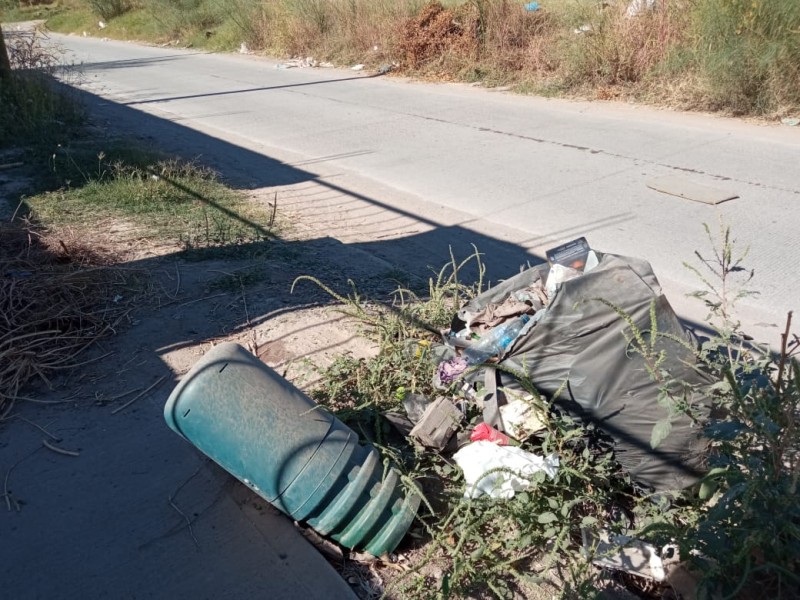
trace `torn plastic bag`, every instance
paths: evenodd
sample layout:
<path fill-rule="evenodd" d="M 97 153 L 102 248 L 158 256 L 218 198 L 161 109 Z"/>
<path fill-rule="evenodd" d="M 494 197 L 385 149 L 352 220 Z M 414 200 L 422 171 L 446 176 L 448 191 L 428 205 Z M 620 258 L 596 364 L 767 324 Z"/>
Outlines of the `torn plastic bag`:
<path fill-rule="evenodd" d="M 484 421 L 501 429 L 498 407 L 503 401 L 502 387 L 519 388 L 514 372 L 528 378 L 536 388 L 563 410 L 595 425 L 613 440 L 616 458 L 636 482 L 658 491 L 678 490 L 691 485 L 701 476 L 707 444 L 700 430 L 686 414 L 673 415 L 670 433 L 654 448 L 650 447 L 653 428 L 668 416 L 668 410 L 659 404 L 659 384 L 651 379 L 644 360 L 626 341 L 632 330 L 614 307 L 625 313 L 646 337 L 651 333 L 651 306 L 654 302 L 659 337 L 655 347 L 666 351 L 666 360 L 661 367 L 675 383 L 670 390 L 680 397 L 687 393 L 687 400 L 703 419 L 709 412 L 708 399 L 699 391 L 712 382 L 711 377 L 702 370 L 693 352 L 675 339 L 696 346 L 694 336 L 683 327 L 663 294 L 650 265 L 645 260 L 598 253 L 600 264 L 590 272 L 560 284 L 541 319 L 512 343 L 495 368 L 488 365 L 474 373 L 486 382 Z M 460 310 L 453 323 L 453 331 L 463 328 L 462 316 L 474 313 L 486 304 L 500 302 L 511 293 L 541 280 L 545 283 L 550 266 L 545 264 L 530 268 L 479 295 Z"/>

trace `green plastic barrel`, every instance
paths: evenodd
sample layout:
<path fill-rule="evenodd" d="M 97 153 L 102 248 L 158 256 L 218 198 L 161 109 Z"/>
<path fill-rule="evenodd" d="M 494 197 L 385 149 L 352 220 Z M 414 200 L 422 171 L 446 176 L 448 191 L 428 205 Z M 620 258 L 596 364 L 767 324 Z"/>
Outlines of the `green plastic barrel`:
<path fill-rule="evenodd" d="M 321 534 L 329 536 L 348 548 L 360 548 L 378 557 L 395 549 L 407 531 L 416 514 L 420 499 L 416 494 L 406 493 L 394 468 L 386 468 L 374 447 L 360 445 L 353 431 L 238 344 L 224 343 L 213 348 L 187 373 L 170 396 L 165 406 L 165 419 L 170 427 L 254 491 L 293 519 L 306 522 Z"/>

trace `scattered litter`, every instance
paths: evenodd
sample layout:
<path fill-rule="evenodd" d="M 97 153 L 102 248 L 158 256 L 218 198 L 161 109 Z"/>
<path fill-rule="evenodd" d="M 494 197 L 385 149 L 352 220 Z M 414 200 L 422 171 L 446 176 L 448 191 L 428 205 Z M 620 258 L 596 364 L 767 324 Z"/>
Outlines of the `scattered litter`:
<path fill-rule="evenodd" d="M 278 69 L 301 68 L 315 68 L 321 65 L 317 60 L 312 57 L 308 57 L 304 58 L 295 58 L 279 64 L 275 66 Z"/>
<path fill-rule="evenodd" d="M 545 429 L 545 422 L 542 416 L 531 403 L 533 396 L 527 396 L 522 399 L 515 399 L 499 407 L 500 417 L 504 430 L 512 437 L 518 440 L 522 440 L 528 437 L 532 434 Z"/>
<path fill-rule="evenodd" d="M 360 71 L 364 69 L 365 67 L 365 65 L 360 63 L 351 67 L 351 70 L 356 71 Z"/>
<path fill-rule="evenodd" d="M 584 269 L 584 273 L 588 273 L 599 265 L 599 259 L 596 253 L 592 249 L 588 254 L 586 259 L 586 263 Z"/>
<path fill-rule="evenodd" d="M 494 443 L 501 446 L 511 445 L 512 441 L 508 436 L 485 423 L 479 423 L 473 430 L 470 436 L 471 442 L 484 441 Z"/>
<path fill-rule="evenodd" d="M 121 295 L 115 295 L 113 299 L 112 298 L 112 302 L 116 304 L 123 300 L 125 298 Z"/>
<path fill-rule="evenodd" d="M 662 583 L 666 579 L 669 566 L 678 562 L 679 551 L 675 545 L 667 545 L 660 551 L 652 545 L 641 540 L 620 534 L 615 534 L 606 530 L 601 530 L 595 534 L 587 528 L 581 528 L 584 551 L 590 554 L 594 546 L 592 563 L 598 566 L 609 569 L 623 571 Z"/>
<path fill-rule="evenodd" d="M 529 315 L 524 314 L 495 327 L 488 331 L 476 342 L 465 349 L 464 356 L 468 364 L 473 365 L 482 363 L 493 357 L 501 356 L 520 334 L 530 319 Z"/>
<path fill-rule="evenodd" d="M 555 296 L 560 285 L 565 282 L 577 278 L 583 273 L 575 269 L 558 264 L 551 265 L 551 267 L 547 277 L 546 288 L 548 298 L 552 298 Z"/>
<path fill-rule="evenodd" d="M 430 404 L 426 409 L 419 421 L 409 435 L 428 447 L 441 450 L 445 447 L 454 434 L 463 418 L 462 412 L 447 398 L 440 397 Z"/>
<path fill-rule="evenodd" d="M 580 34 L 592 32 L 593 28 L 590 24 L 585 24 L 573 30 L 575 34 Z"/>
<path fill-rule="evenodd" d="M 626 11 L 626 17 L 631 18 L 639 16 L 646 12 L 653 11 L 656 7 L 656 0 L 631 0 Z"/>
<path fill-rule="evenodd" d="M 796 126 L 800 125 L 800 118 L 783 118 L 781 121 L 782 124 L 790 126 Z"/>
<path fill-rule="evenodd" d="M 502 446 L 486 441 L 479 441 L 466 446 L 454 454 L 453 458 L 464 473 L 466 484 L 465 497 L 479 497 L 485 494 L 495 498 L 512 498 L 516 492 L 526 490 L 531 484 L 530 478 L 537 472 L 543 472 L 551 478 L 555 477 L 559 464 L 558 455 L 552 454 L 545 458 L 512 446 Z"/>
<path fill-rule="evenodd" d="M 87 37 L 87 32 L 84 30 L 82 33 L 83 38 L 84 37 Z"/>
<path fill-rule="evenodd" d="M 398 412 L 384 412 L 383 416 L 399 433 L 405 437 L 409 436 L 415 425 L 406 415 L 401 414 Z"/>
<path fill-rule="evenodd" d="M 378 70 L 378 74 L 382 75 L 386 74 L 390 72 L 395 68 L 393 64 L 385 64 L 380 66 Z"/>
<path fill-rule="evenodd" d="M 551 265 L 557 264 L 580 271 L 585 269 L 588 256 L 592 251 L 585 237 L 581 237 L 546 251 L 546 256 L 548 261 Z"/>
<path fill-rule="evenodd" d="M 239 49 L 239 53 L 242 54 L 250 54 L 250 51 L 245 42 L 242 42 Z"/>
<path fill-rule="evenodd" d="M 526 289 L 510 296 L 501 302 L 488 304 L 480 310 L 467 316 L 469 329 L 482 336 L 490 330 L 512 318 L 531 312 L 531 309 L 537 310 L 545 304 L 538 296 L 532 294 Z M 542 296 L 546 302 L 546 298 L 542 289 Z"/>
<path fill-rule="evenodd" d="M 467 359 L 462 357 L 456 357 L 438 364 L 436 376 L 441 384 L 448 384 L 453 382 L 467 370 L 469 366 Z"/>
<path fill-rule="evenodd" d="M 534 12 L 540 10 L 540 4 L 537 2 L 531 2 L 524 4 L 524 9 L 529 12 Z"/>
<path fill-rule="evenodd" d="M 702 472 L 708 444 L 694 422 L 683 414 L 673 418 L 669 432 L 657 427 L 661 414 L 658 409 L 659 387 L 648 377 L 640 359 L 623 352 L 625 332 L 632 326 L 646 330 L 651 327 L 649 305 L 657 317 L 671 375 L 692 384 L 693 405 L 699 407 L 701 420 L 706 414 L 705 390 L 714 379 L 701 368 L 692 350 L 679 342 L 687 333 L 663 294 L 650 264 L 639 259 L 592 251 L 585 240 L 579 239 L 547 251 L 548 263 L 529 268 L 481 293 L 459 309 L 450 327 L 458 332 L 488 305 L 497 305 L 521 291 L 534 289 L 547 279 L 547 291 L 556 293 L 547 298 L 547 307 L 536 311 L 517 339 L 497 360 L 473 366 L 463 375 L 463 382 L 472 388 L 485 423 L 516 439 L 525 439 L 525 433 L 506 426 L 500 408 L 522 394 L 520 382 L 526 377 L 550 403 L 569 411 L 579 408 L 585 418 L 598 423 L 598 428 L 613 437 L 614 456 L 635 482 L 658 491 L 677 491 L 695 483 Z M 445 342 L 449 352 L 458 352 L 463 337 L 446 335 Z M 632 325 L 620 316 L 629 314 Z M 619 346 L 621 353 L 608 351 Z"/>
<path fill-rule="evenodd" d="M 647 187 L 663 193 L 698 202 L 714 205 L 733 199 L 738 198 L 738 194 L 716 188 L 695 183 L 679 176 L 666 176 L 651 180 L 646 183 Z"/>
<path fill-rule="evenodd" d="M 319 65 L 319 67 L 327 68 L 331 68 L 335 66 L 333 63 L 329 62 L 320 62 Z"/>
<path fill-rule="evenodd" d="M 98 27 L 101 29 L 105 29 L 107 25 L 106 24 L 105 22 L 101 20 L 101 21 L 98 22 Z"/>

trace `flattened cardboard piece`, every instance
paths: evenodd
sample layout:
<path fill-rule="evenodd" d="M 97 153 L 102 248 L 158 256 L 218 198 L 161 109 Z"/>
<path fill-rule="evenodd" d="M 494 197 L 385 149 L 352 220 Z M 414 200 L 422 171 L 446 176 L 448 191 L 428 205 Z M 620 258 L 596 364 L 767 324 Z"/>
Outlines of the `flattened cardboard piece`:
<path fill-rule="evenodd" d="M 666 176 L 650 180 L 645 184 L 650 188 L 660 192 L 690 200 L 707 204 L 714 205 L 740 197 L 737 194 L 724 190 L 700 184 L 695 183 L 679 176 Z"/>
<path fill-rule="evenodd" d="M 581 237 L 554 248 L 550 249 L 546 251 L 546 257 L 550 265 L 558 264 L 581 271 L 585 268 L 587 257 L 591 249 L 585 237 Z"/>
<path fill-rule="evenodd" d="M 435 400 L 428 406 L 419 422 L 414 426 L 409 435 L 419 440 L 423 445 L 440 450 L 444 448 L 457 429 L 464 416 L 449 399 L 441 397 Z"/>

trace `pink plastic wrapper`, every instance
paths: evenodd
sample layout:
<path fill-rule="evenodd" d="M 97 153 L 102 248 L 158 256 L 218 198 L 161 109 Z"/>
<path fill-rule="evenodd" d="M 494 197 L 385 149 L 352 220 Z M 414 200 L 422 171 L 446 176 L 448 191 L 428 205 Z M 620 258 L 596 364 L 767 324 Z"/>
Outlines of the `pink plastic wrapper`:
<path fill-rule="evenodd" d="M 501 446 L 509 445 L 511 442 L 510 437 L 485 423 L 481 423 L 474 428 L 470 436 L 470 441 L 489 441 Z"/>

